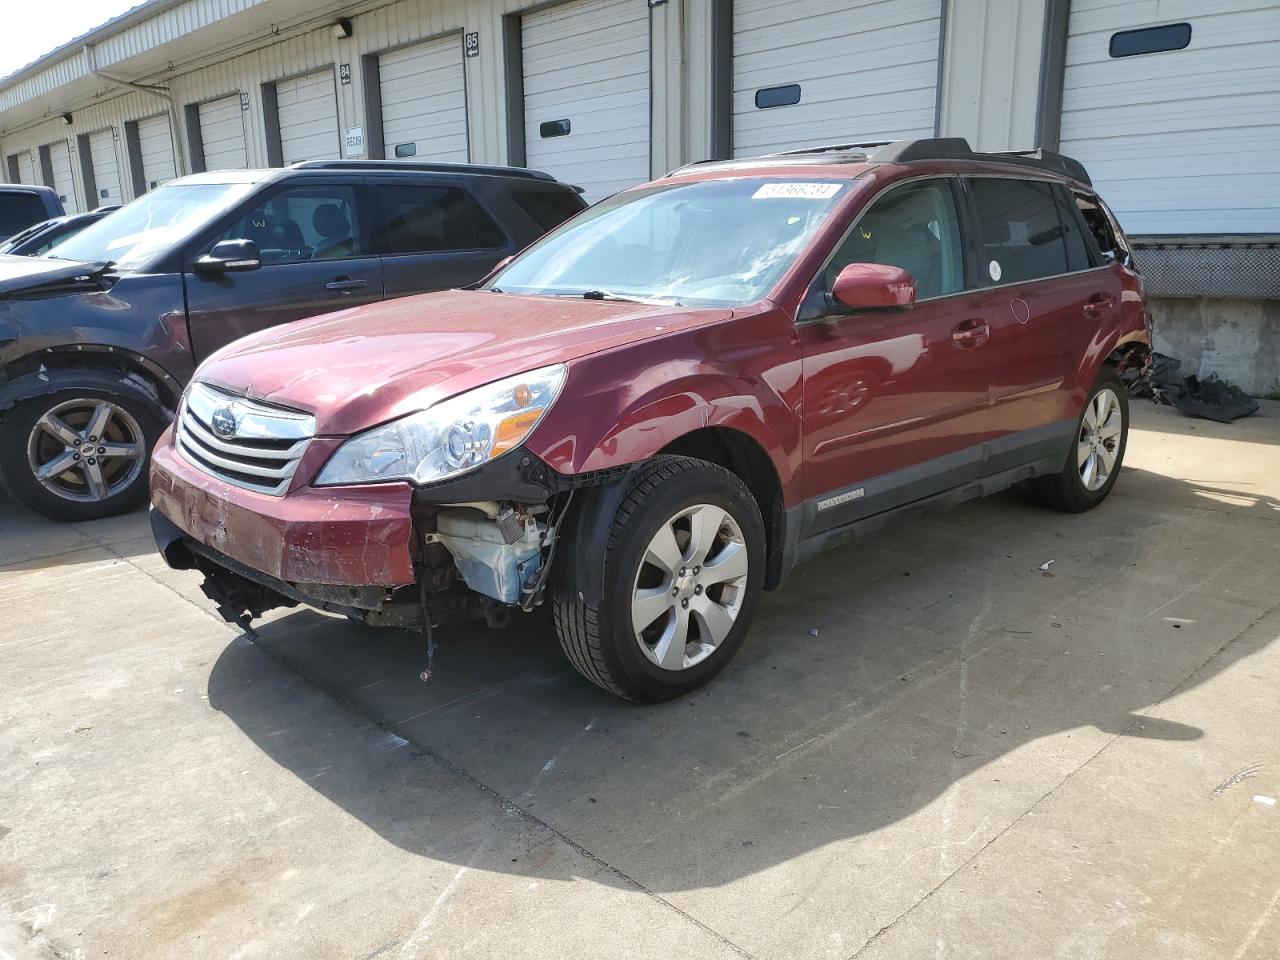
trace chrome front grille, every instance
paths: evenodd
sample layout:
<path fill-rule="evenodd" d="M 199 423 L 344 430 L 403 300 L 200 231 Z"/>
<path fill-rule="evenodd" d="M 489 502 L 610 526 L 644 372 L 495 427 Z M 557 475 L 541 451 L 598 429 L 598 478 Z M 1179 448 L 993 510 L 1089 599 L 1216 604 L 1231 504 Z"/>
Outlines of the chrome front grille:
<path fill-rule="evenodd" d="M 287 489 L 303 453 L 315 432 L 315 418 L 307 414 L 272 406 L 219 390 L 201 383 L 191 385 L 182 405 L 175 431 L 176 446 L 184 458 L 208 474 L 238 487 L 280 497 Z"/>

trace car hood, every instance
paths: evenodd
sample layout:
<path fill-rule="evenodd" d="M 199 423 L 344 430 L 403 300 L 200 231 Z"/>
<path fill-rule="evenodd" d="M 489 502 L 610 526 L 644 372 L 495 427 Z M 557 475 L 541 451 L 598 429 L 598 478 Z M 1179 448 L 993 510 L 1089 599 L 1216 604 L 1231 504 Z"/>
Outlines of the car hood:
<path fill-rule="evenodd" d="M 64 286 L 74 289 L 83 285 L 81 278 L 90 277 L 101 271 L 106 263 L 90 263 L 49 258 L 14 255 L 0 255 L 0 296 L 55 289 Z"/>
<path fill-rule="evenodd" d="M 504 377 L 660 335 L 727 319 L 732 315 L 728 308 L 700 309 L 572 298 L 535 297 L 480 291 L 448 291 L 382 302 L 294 323 L 243 338 L 211 356 L 196 373 L 197 379 L 253 398 L 314 413 L 319 435 L 348 435 L 426 407 L 442 399 Z"/>

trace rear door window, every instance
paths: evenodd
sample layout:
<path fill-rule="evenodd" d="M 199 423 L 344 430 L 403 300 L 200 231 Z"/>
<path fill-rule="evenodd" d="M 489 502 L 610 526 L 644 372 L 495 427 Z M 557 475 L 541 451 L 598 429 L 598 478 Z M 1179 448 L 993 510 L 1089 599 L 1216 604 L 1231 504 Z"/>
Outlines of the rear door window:
<path fill-rule="evenodd" d="M 506 239 L 498 225 L 468 192 L 462 188 L 445 186 L 379 183 L 375 187 L 380 212 L 374 231 L 374 241 L 379 252 L 388 255 L 502 248 Z"/>
<path fill-rule="evenodd" d="M 1055 276 L 1086 268 L 1089 264 L 1077 223 L 1063 207 L 1054 184 L 1045 181 L 990 177 L 967 178 L 970 192 L 976 209 L 980 246 L 980 275 L 986 284 L 1017 283 Z"/>

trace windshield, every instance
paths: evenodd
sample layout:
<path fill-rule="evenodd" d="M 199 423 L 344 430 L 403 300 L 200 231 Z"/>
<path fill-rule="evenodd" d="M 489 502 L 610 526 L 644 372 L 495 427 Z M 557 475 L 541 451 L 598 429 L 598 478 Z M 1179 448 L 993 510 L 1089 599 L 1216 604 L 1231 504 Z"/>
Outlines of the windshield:
<path fill-rule="evenodd" d="M 86 228 L 54 245 L 44 256 L 55 258 L 82 261 L 112 261 L 119 270 L 136 269 L 167 248 L 202 228 L 253 190 L 257 185 L 250 183 L 226 184 L 179 184 L 159 187 Z"/>
<path fill-rule="evenodd" d="M 699 306 L 738 306 L 755 302 L 768 294 L 842 196 L 848 181 L 792 180 L 747 178 L 667 184 L 636 193 L 621 194 L 594 206 L 535 244 L 492 279 L 487 289 L 523 294 L 633 300 Z"/>

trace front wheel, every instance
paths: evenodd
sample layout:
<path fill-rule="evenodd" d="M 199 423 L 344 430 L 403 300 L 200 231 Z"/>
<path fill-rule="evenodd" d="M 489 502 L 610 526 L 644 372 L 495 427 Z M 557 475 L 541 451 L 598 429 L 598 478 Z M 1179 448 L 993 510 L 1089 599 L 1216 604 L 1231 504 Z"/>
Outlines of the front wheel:
<path fill-rule="evenodd" d="M 628 700 L 651 703 L 682 695 L 710 681 L 736 653 L 748 629 L 763 582 L 766 538 L 757 503 L 740 479 L 718 465 L 686 457 L 659 457 L 641 467 L 628 482 L 628 488 L 613 517 L 581 517 L 578 522 L 610 524 L 603 566 L 603 592 L 599 603 L 587 602 L 571 576 L 558 577 L 554 592 L 555 622 L 562 647 L 574 667 L 592 682 Z"/>
<path fill-rule="evenodd" d="M 1068 512 L 1082 512 L 1097 506 L 1110 492 L 1118 477 L 1126 448 L 1129 419 L 1127 391 L 1120 377 L 1112 367 L 1104 366 L 1087 399 L 1077 424 L 1077 429 L 1064 469 L 1058 474 L 1037 478 L 1029 484 L 1034 499 L 1046 506 Z"/>
<path fill-rule="evenodd" d="M 86 388 L 65 390 L 24 401 L 5 413 L 0 423 L 0 468 L 14 496 L 36 511 L 55 520 L 74 521 L 100 518 L 130 510 L 144 502 L 147 492 L 147 466 L 149 454 L 164 427 L 142 403 L 98 390 Z"/>

